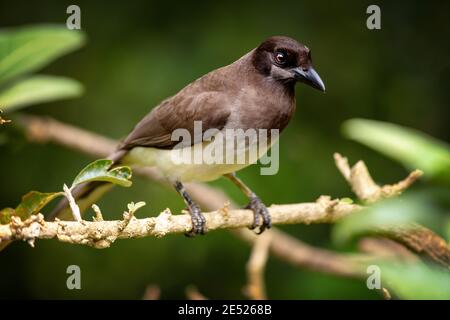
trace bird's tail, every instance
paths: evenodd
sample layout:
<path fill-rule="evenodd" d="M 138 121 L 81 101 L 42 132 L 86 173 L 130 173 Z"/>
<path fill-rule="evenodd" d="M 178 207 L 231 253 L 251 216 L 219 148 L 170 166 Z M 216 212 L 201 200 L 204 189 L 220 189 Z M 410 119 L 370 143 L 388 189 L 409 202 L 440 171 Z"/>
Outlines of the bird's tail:
<path fill-rule="evenodd" d="M 99 199 L 108 191 L 115 185 L 107 182 L 96 182 L 89 182 L 81 184 L 77 186 L 72 190 L 72 194 L 76 201 L 80 209 L 81 214 L 83 212 Z M 64 197 L 56 206 L 52 211 L 47 217 L 47 220 L 53 221 L 55 218 L 66 219 L 70 219 L 72 216 L 69 206 L 68 200 Z M 120 164 L 120 162 L 127 152 L 126 150 L 118 150 L 106 158 L 113 161 L 113 166 L 116 166 Z"/>

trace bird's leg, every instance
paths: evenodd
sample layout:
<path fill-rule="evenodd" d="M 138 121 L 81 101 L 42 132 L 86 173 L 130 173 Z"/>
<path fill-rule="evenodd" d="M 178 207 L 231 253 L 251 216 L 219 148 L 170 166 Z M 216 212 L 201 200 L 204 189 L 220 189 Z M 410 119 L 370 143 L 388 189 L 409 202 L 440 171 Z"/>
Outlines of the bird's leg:
<path fill-rule="evenodd" d="M 254 221 L 250 229 L 255 229 L 260 223 L 260 216 L 262 217 L 263 221 L 257 234 L 262 233 L 267 227 L 267 229 L 271 227 L 271 218 L 267 208 L 264 204 L 255 193 L 238 178 L 235 173 L 231 173 L 229 174 L 223 175 L 230 180 L 239 187 L 244 194 L 249 198 L 250 202 L 245 208 L 250 209 L 254 212 Z"/>
<path fill-rule="evenodd" d="M 205 234 L 207 231 L 205 218 L 201 212 L 200 208 L 192 199 L 186 191 L 182 183 L 178 181 L 174 182 L 174 186 L 177 191 L 183 198 L 185 202 L 188 207 L 189 212 L 191 216 L 192 226 L 192 230 L 185 234 L 190 237 L 194 236 L 198 234 Z"/>

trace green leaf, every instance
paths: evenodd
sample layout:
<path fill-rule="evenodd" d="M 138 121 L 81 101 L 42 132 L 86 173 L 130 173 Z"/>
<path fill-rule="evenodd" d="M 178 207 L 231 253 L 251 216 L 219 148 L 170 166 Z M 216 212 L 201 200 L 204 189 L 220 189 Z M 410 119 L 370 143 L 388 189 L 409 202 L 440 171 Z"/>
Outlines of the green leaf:
<path fill-rule="evenodd" d="M 82 183 L 94 181 L 103 181 L 108 182 L 126 187 L 131 186 L 132 182 L 130 181 L 132 174 L 131 170 L 128 166 L 116 167 L 110 170 L 110 169 L 113 164 L 113 160 L 101 159 L 93 162 L 84 168 L 73 181 L 72 187 Z"/>
<path fill-rule="evenodd" d="M 438 213 L 436 209 L 425 200 L 423 195 L 414 193 L 414 195 L 410 195 L 399 198 L 384 200 L 353 214 L 346 217 L 337 222 L 333 228 L 332 237 L 336 244 L 341 245 L 348 242 L 353 239 L 360 236 L 371 233 L 378 228 L 397 226 L 405 226 L 414 222 L 419 223 L 423 223 L 428 225 L 432 224 Z"/>
<path fill-rule="evenodd" d="M 0 33 L 0 83 L 22 74 L 29 73 L 45 66 L 55 59 L 72 51 L 82 46 L 84 42 L 84 35 L 81 31 L 69 30 L 64 26 L 60 25 L 40 25 L 9 29 L 3 29 Z"/>
<path fill-rule="evenodd" d="M 0 210 L 0 224 L 7 224 L 11 221 L 11 217 L 15 215 L 15 210 L 11 208 L 3 208 L 5 209 Z"/>
<path fill-rule="evenodd" d="M 8 111 L 33 104 L 52 101 L 67 98 L 73 98 L 81 95 L 83 91 L 82 85 L 76 81 L 68 78 L 62 77 L 38 75 L 39 76 L 33 76 L 27 79 L 12 83 L 0 91 L 0 105 L 3 110 L 8 110 Z"/>
<path fill-rule="evenodd" d="M 422 263 L 392 263 L 380 263 L 379 266 L 381 270 L 381 279 L 383 284 L 397 296 L 403 299 L 426 300 L 424 299 L 450 300 L 450 273 L 436 267 Z"/>
<path fill-rule="evenodd" d="M 380 152 L 398 161 L 404 165 L 409 169 L 420 169 L 425 172 L 425 176 L 432 177 L 444 180 L 450 184 L 450 147 L 446 144 L 416 130 L 389 123 L 371 120 L 361 119 L 353 119 L 345 122 L 342 128 L 345 136 L 359 142 Z"/>
<path fill-rule="evenodd" d="M 31 191 L 22 197 L 22 202 L 15 208 L 17 209 L 6 208 L 0 211 L 0 218 L 2 224 L 9 223 L 12 216 L 17 216 L 24 220 L 32 215 L 37 213 L 51 201 L 57 197 L 63 195 L 63 192 L 47 193 L 43 193 L 36 191 Z"/>
<path fill-rule="evenodd" d="M 19 216 L 23 220 L 29 217 L 29 216 L 37 213 L 52 200 L 57 197 L 63 195 L 63 192 L 43 193 L 36 191 L 31 191 L 22 197 L 22 201 L 15 210 L 15 215 Z"/>

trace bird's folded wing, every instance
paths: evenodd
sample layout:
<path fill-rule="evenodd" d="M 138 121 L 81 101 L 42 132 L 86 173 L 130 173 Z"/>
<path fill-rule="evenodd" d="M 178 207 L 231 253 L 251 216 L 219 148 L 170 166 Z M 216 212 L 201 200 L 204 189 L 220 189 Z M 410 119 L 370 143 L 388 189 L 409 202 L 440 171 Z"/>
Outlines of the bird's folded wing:
<path fill-rule="evenodd" d="M 193 90 L 188 87 L 176 95 L 164 101 L 157 107 L 140 121 L 133 130 L 123 141 L 120 145 L 118 149 L 127 150 L 137 146 L 165 149 L 172 149 L 181 142 L 172 138 L 172 133 L 177 129 L 186 129 L 190 134 L 190 145 L 200 142 L 203 134 L 206 130 L 214 128 L 220 130 L 225 126 L 231 113 L 230 108 L 230 102 L 226 95 L 219 91 L 209 91 Z M 194 135 L 194 121 L 201 121 L 201 135 L 197 130 Z"/>

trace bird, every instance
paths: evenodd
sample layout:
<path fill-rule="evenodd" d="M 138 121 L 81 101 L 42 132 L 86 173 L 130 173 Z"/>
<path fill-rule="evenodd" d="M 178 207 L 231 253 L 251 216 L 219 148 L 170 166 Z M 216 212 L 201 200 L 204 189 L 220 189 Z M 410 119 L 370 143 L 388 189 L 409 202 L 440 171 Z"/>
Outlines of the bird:
<path fill-rule="evenodd" d="M 292 119 L 296 108 L 295 85 L 299 82 L 325 92 L 325 85 L 313 67 L 310 48 L 292 38 L 284 36 L 272 36 L 231 64 L 212 71 L 190 83 L 174 95 L 164 100 L 140 120 L 131 132 L 118 145 L 116 149 L 108 158 L 116 165 L 126 165 L 142 167 L 156 167 L 171 184 L 183 199 L 191 216 L 192 228 L 185 235 L 192 236 L 207 233 L 206 221 L 199 207 L 185 189 L 184 183 L 192 181 L 210 181 L 225 177 L 238 186 L 250 201 L 245 208 L 252 210 L 254 218 L 250 229 L 255 229 L 258 234 L 271 227 L 271 219 L 268 209 L 259 197 L 237 176 L 236 172 L 256 162 L 279 137 L 272 139 L 268 135 L 268 147 L 258 150 L 256 158 L 238 163 L 195 163 L 187 161 L 180 161 L 180 153 L 197 149 L 202 150 L 214 141 L 220 141 L 217 136 L 231 130 L 276 130 L 281 133 Z M 91 193 L 105 183 L 93 182 L 77 186 L 73 192 L 75 199 L 88 198 Z M 191 138 L 188 142 L 175 139 L 173 133 L 178 130 L 187 133 Z M 51 217 L 55 218 L 68 203 L 64 198 L 53 211 Z M 232 145 L 232 151 L 248 152 L 249 142 L 241 148 Z M 201 130 L 196 130 L 196 123 L 201 123 Z M 213 133 L 207 136 L 207 131 Z"/>

